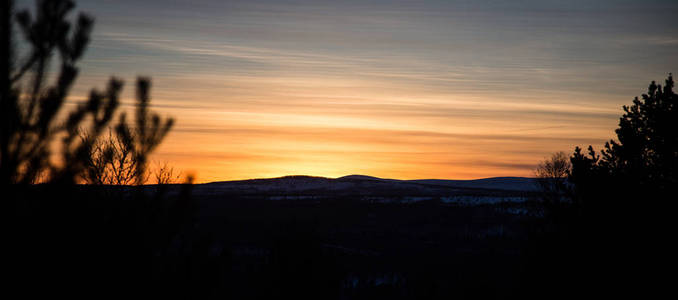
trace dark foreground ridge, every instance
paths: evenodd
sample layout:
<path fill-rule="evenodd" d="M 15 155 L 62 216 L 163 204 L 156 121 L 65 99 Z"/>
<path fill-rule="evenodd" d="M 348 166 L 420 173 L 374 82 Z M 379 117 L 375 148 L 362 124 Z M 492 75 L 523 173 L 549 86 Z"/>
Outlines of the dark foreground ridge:
<path fill-rule="evenodd" d="M 467 181 L 439 180 L 398 180 L 352 175 L 339 178 L 296 176 L 190 185 L 102 186 L 80 185 L 69 188 L 50 185 L 16 186 L 13 204 L 18 210 L 11 242 L 13 286 L 30 296 L 45 296 L 49 294 L 72 294 L 76 298 L 118 298 L 133 293 L 145 298 L 182 299 L 446 299 L 453 294 L 463 298 L 530 298 L 549 286 L 537 281 L 533 274 L 544 274 L 537 263 L 542 259 L 532 254 L 543 250 L 533 243 L 532 227 L 542 219 L 536 192 L 504 188 L 512 182 L 529 183 L 530 178 L 496 178 Z M 69 201 L 55 200 L 53 194 L 68 196 Z M 30 289 L 42 285 L 46 289 Z M 33 276 L 36 269 L 41 277 Z"/>

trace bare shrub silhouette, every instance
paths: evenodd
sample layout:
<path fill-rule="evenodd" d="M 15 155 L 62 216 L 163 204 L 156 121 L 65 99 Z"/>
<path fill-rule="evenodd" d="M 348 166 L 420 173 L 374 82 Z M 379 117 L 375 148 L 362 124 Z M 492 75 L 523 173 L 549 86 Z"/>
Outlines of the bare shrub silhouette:
<path fill-rule="evenodd" d="M 168 162 L 164 161 L 165 162 L 156 162 L 153 174 L 156 184 L 163 185 L 179 183 L 181 176 L 181 172 L 175 171 L 174 167 L 170 166 Z"/>
<path fill-rule="evenodd" d="M 571 164 L 569 156 L 564 152 L 560 151 L 552 154 L 550 157 L 545 159 L 538 164 L 534 171 L 535 176 L 540 189 L 542 190 L 545 202 L 550 205 L 558 205 L 566 195 L 568 191 L 567 177 L 571 169 Z"/>
<path fill-rule="evenodd" d="M 123 141 L 109 129 L 108 134 L 100 136 L 94 143 L 90 151 L 83 176 L 83 181 L 89 184 L 104 185 L 125 185 L 134 184 L 136 180 L 138 161 L 130 150 L 129 146 L 123 144 Z M 84 132 L 80 135 L 83 140 L 88 139 L 88 134 Z M 149 175 L 145 175 L 146 180 Z"/>

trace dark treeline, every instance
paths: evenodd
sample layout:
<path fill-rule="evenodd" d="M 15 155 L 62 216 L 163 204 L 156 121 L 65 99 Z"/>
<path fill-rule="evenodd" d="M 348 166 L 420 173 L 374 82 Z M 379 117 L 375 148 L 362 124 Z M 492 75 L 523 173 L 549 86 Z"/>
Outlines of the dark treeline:
<path fill-rule="evenodd" d="M 150 78 L 140 78 L 136 85 L 136 109 L 133 119 L 118 111 L 122 81 L 112 78 L 104 91 L 92 90 L 87 100 L 68 112 L 64 104 L 78 73 L 77 64 L 86 49 L 94 21 L 84 13 L 69 21 L 74 4 L 66 0 L 39 0 L 34 13 L 13 10 L 13 1 L 2 1 L 0 71 L 0 176 L 3 229 L 3 271 L 8 293 L 18 298 L 54 297 L 87 298 L 268 299 L 272 298 L 321 299 L 577 298 L 608 297 L 636 292 L 651 293 L 640 283 L 650 279 L 657 287 L 662 285 L 652 269 L 663 266 L 673 226 L 669 202 L 676 197 L 678 160 L 677 101 L 671 74 L 663 86 L 652 82 L 647 93 L 625 108 L 615 138 L 601 151 L 576 149 L 572 154 L 560 153 L 538 166 L 537 175 L 542 192 L 521 204 L 500 203 L 467 206 L 433 200 L 410 203 L 383 203 L 365 201 L 358 190 L 354 195 L 333 195 L 328 190 L 304 199 L 270 201 L 269 196 L 250 191 L 227 194 L 192 194 L 193 184 L 167 184 L 172 176 L 165 164 L 157 176 L 158 185 L 147 185 L 149 157 L 172 128 L 173 120 L 150 112 Z"/>
<path fill-rule="evenodd" d="M 543 287 L 554 290 L 558 287 L 571 296 L 595 293 L 599 297 L 630 296 L 649 297 L 659 295 L 668 287 L 666 279 L 655 270 L 663 268 L 671 254 L 669 249 L 671 230 L 674 226 L 672 202 L 678 195 L 678 133 L 675 129 L 678 124 L 678 98 L 675 93 L 673 77 L 670 73 L 663 86 L 653 81 L 640 99 L 636 97 L 631 106 L 623 106 L 624 112 L 615 131 L 617 138 L 606 143 L 602 151 L 596 151 L 591 145 L 585 153 L 578 146 L 570 157 L 557 153 L 540 165 L 537 173 L 545 190 L 543 204 L 546 214 L 535 228 L 539 230 L 530 244 L 538 250 L 534 257 L 535 274 L 542 273 Z"/>

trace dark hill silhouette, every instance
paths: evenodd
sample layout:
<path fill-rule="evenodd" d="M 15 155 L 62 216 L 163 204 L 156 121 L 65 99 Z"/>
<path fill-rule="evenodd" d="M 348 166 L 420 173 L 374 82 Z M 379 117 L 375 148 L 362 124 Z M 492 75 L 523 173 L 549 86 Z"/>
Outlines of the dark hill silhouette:
<path fill-rule="evenodd" d="M 376 181 L 391 180 L 389 179 L 385 179 L 371 176 L 355 174 L 351 174 L 353 175 L 342 176 L 344 177 L 339 177 L 336 179 L 343 180 L 378 180 Z"/>
<path fill-rule="evenodd" d="M 363 175 L 351 175 L 335 178 L 331 178 L 301 175 L 295 175 L 275 178 L 254 179 L 244 180 L 214 182 L 203 184 L 203 186 L 231 188 L 239 187 L 246 188 L 258 188 L 264 190 L 274 190 L 281 189 L 302 191 L 322 188 L 331 189 L 341 189 L 352 185 L 375 186 L 388 187 L 386 186 L 401 187 L 406 186 L 424 188 L 447 188 L 470 189 L 502 190 L 511 191 L 534 191 L 538 190 L 535 179 L 524 177 L 495 177 L 471 180 L 424 179 L 409 180 L 389 179 Z"/>
<path fill-rule="evenodd" d="M 410 180 L 387 179 L 361 175 L 352 175 L 336 178 L 331 178 L 295 175 L 276 178 L 257 179 L 215 182 L 196 185 L 194 189 L 194 195 L 207 197 L 218 196 L 240 196 L 270 199 L 321 199 L 340 196 L 355 199 L 382 201 L 398 200 L 406 202 L 428 200 L 438 200 L 456 202 L 463 197 L 466 202 L 471 198 L 473 203 L 487 203 L 524 201 L 525 197 L 531 197 L 538 192 L 535 178 L 509 177 L 501 177 L 471 180 L 454 180 L 432 179 Z"/>

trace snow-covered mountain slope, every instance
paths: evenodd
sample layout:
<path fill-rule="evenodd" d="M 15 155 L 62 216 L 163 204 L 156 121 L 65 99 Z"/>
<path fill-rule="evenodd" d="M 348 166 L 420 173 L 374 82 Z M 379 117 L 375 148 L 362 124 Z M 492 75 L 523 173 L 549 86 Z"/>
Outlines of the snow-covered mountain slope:
<path fill-rule="evenodd" d="M 413 182 L 427 184 L 443 185 L 445 186 L 467 188 L 492 189 L 500 190 L 523 191 L 535 191 L 538 189 L 535 178 L 515 177 L 495 177 L 490 178 L 471 180 L 446 180 L 434 179 L 414 180 L 410 180 L 407 182 Z"/>

